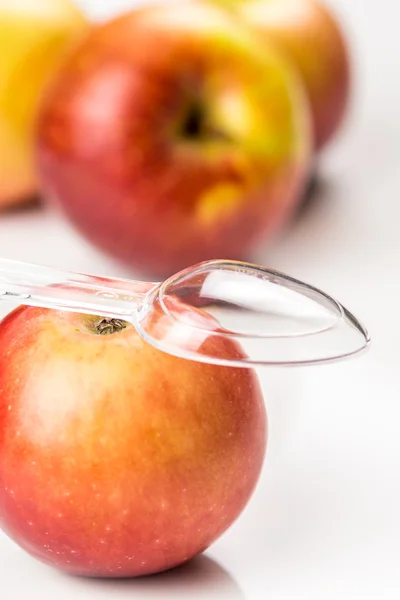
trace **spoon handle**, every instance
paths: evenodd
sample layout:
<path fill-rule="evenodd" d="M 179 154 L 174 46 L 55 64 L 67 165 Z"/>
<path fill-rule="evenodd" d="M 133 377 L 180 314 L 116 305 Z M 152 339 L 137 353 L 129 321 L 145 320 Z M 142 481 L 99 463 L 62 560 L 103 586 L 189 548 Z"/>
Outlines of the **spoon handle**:
<path fill-rule="evenodd" d="M 157 284 L 86 275 L 7 259 L 0 259 L 0 300 L 13 301 L 23 304 L 61 310 L 118 318 L 130 321 L 135 320 L 135 314 L 142 305 L 147 292 Z"/>

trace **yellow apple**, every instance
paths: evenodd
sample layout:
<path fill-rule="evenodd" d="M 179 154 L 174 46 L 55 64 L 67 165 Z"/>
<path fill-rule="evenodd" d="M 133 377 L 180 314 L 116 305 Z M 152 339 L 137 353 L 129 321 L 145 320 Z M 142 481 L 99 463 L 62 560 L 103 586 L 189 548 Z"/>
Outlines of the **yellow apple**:
<path fill-rule="evenodd" d="M 0 208 L 20 202 L 35 194 L 36 188 L 36 180 L 32 149 L 32 141 L 36 115 L 42 92 L 48 80 L 57 68 L 62 56 L 70 46 L 88 27 L 87 21 L 79 9 L 69 0 L 1 0 L 0 5 L 0 192 Z"/>

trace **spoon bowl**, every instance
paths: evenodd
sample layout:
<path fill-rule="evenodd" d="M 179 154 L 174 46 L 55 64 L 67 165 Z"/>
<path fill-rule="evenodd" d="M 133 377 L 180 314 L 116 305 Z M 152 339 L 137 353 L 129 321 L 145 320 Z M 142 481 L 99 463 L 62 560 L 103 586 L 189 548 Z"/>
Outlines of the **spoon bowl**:
<path fill-rule="evenodd" d="M 354 315 L 333 298 L 319 289 L 282 273 L 253 264 L 226 260 L 207 261 L 188 268 L 160 283 L 149 283 L 79 274 L 16 261 L 0 260 L 0 300 L 13 299 L 25 304 L 121 319 L 132 323 L 144 340 L 164 352 L 187 359 L 215 364 L 240 367 L 278 365 L 289 366 L 319 363 L 340 359 L 360 352 L 368 346 L 370 339 L 367 331 Z M 226 359 L 213 352 L 213 344 L 203 344 L 209 336 L 217 336 L 240 345 L 242 351 Z M 154 327 L 160 313 L 169 327 Z"/>
<path fill-rule="evenodd" d="M 325 362 L 358 353 L 369 344 L 369 334 L 356 318 L 336 300 L 314 287 L 279 272 L 252 264 L 218 260 L 199 264 L 182 271 L 151 290 L 138 316 L 136 325 L 143 337 L 161 349 L 189 359 L 235 366 L 289 365 Z M 245 352 L 245 358 L 223 360 L 201 351 L 205 336 L 210 334 L 238 342 Z M 171 322 L 168 330 L 154 330 L 151 315 L 157 306 Z"/>

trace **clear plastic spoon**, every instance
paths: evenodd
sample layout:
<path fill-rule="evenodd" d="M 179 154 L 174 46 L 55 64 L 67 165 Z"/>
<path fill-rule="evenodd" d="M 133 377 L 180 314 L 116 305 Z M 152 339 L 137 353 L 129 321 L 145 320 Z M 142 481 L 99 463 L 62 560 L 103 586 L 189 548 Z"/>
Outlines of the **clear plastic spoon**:
<path fill-rule="evenodd" d="M 208 363 L 238 367 L 310 364 L 332 361 L 355 354 L 366 348 L 370 340 L 368 332 L 356 318 L 336 300 L 318 289 L 281 273 L 260 266 L 228 260 L 213 260 L 190 267 L 161 283 L 149 283 L 81 274 L 15 261 L 0 259 L 0 299 L 17 301 L 21 304 L 98 315 L 106 319 L 119 319 L 132 323 L 143 339 L 160 350 L 179 357 Z"/>

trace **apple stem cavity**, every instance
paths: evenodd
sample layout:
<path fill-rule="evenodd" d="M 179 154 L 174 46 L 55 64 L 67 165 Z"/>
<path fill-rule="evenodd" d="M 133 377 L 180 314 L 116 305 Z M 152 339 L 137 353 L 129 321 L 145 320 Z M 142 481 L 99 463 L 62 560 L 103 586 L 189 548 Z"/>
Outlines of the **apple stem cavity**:
<path fill-rule="evenodd" d="M 95 326 L 95 333 L 102 335 L 109 335 L 124 330 L 128 325 L 128 323 L 122 320 L 115 318 L 102 318 Z"/>
<path fill-rule="evenodd" d="M 201 133 L 202 127 L 204 120 L 204 112 L 203 108 L 199 102 L 193 102 L 190 106 L 185 120 L 183 124 L 183 134 L 185 137 L 194 138 L 198 137 Z"/>
<path fill-rule="evenodd" d="M 193 140 L 198 139 L 202 140 L 206 139 L 210 139 L 230 141 L 230 137 L 223 131 L 219 129 L 209 122 L 206 115 L 206 111 L 200 100 L 193 100 L 190 104 L 181 128 L 181 134 L 186 139 Z"/>

